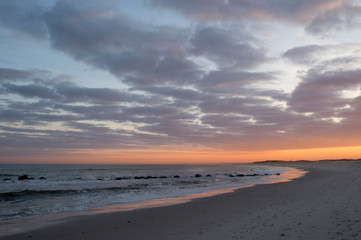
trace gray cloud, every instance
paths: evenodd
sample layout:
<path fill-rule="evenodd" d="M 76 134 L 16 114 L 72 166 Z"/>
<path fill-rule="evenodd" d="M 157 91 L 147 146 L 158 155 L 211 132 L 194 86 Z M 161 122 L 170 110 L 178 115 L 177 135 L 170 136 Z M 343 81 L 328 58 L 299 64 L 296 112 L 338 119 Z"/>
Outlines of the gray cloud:
<path fill-rule="evenodd" d="M 181 29 L 166 27 L 145 26 L 135 23 L 124 16 L 116 14 L 112 15 L 101 13 L 104 12 L 108 13 L 108 9 L 84 7 L 76 3 L 68 1 L 61 1 L 56 4 L 51 11 L 44 16 L 49 29 L 51 41 L 55 48 L 65 52 L 76 59 L 87 63 L 102 69 L 109 71 L 127 83 L 134 85 L 157 84 L 168 82 L 184 83 L 194 81 L 201 76 L 202 72 L 195 63 L 187 58 L 186 44 L 187 36 L 186 32 Z"/>
<path fill-rule="evenodd" d="M 337 113 L 345 106 L 350 103 L 350 99 L 345 99 L 342 95 L 342 90 L 351 90 L 359 88 L 361 83 L 361 70 L 350 70 L 348 71 L 325 72 L 309 71 L 306 76 L 303 77 L 303 80 L 294 91 L 288 103 L 293 110 L 299 112 L 306 112 L 313 113 L 318 117 L 337 117 Z"/>
<path fill-rule="evenodd" d="M 40 85 L 36 84 L 22 85 L 18 85 L 7 83 L 6 83 L 1 86 L 5 87 L 5 88 L 8 93 L 13 93 L 18 94 L 22 96 L 32 98 L 32 97 L 47 98 L 52 99 L 57 97 L 55 91 L 45 86 Z"/>
<path fill-rule="evenodd" d="M 157 6 L 170 8 L 183 14 L 189 15 L 198 18 L 207 20 L 222 19 L 244 19 L 251 18 L 258 19 L 281 18 L 299 20 L 304 20 L 326 10 L 336 8 L 351 1 L 344 0 L 342 1 L 330 0 L 302 1 L 302 2 L 294 0 L 285 2 L 281 2 L 276 0 L 264 1 L 254 1 L 250 0 L 234 1 L 220 1 L 200 0 L 194 1 L 188 0 L 182 1 L 170 0 L 150 0 L 150 2 Z"/>
<path fill-rule="evenodd" d="M 170 9 L 186 16 L 205 21 L 216 21 L 223 20 L 227 21 L 270 20 L 277 20 L 289 23 L 304 25 L 306 31 L 313 34 L 323 34 L 332 29 L 345 29 L 359 27 L 360 19 L 360 7 L 351 0 L 332 0 L 302 1 L 292 0 L 287 2 L 274 0 L 266 1 L 240 0 L 242 1 L 221 1 L 199 0 L 195 1 L 187 0 L 183 1 L 171 0 L 148 0 L 153 6 Z"/>
<path fill-rule="evenodd" d="M 32 73 L 28 71 L 16 69 L 10 68 L 0 68 L 0 83 L 2 82 L 9 81 L 13 81 L 27 79 L 32 76 Z"/>
<path fill-rule="evenodd" d="M 131 92 L 106 88 L 91 88 L 79 86 L 69 81 L 63 81 L 61 76 L 52 76 L 48 73 L 48 80 L 41 75 L 42 71 L 25 71 L 10 69 L 5 69 L 2 73 L 0 68 L 0 75 L 2 75 L 5 82 L 1 86 L 0 90 L 5 94 L 10 93 L 19 95 L 26 98 L 34 98 L 47 99 L 59 102 L 72 103 L 80 102 L 100 104 L 125 103 L 129 103 L 133 102 L 144 103 L 152 101 L 152 97 L 148 97 L 143 95 L 131 93 Z M 32 82 L 29 84 L 15 84 L 8 82 L 11 79 L 19 79 L 26 82 Z"/>
<path fill-rule="evenodd" d="M 203 112 L 206 113 L 221 113 L 226 114 L 233 113 L 237 113 L 241 114 L 249 108 L 249 106 L 254 105 L 263 105 L 268 103 L 269 102 L 263 99 L 252 98 L 240 97 L 230 97 L 228 98 L 214 98 L 211 100 L 203 102 L 199 105 Z"/>
<path fill-rule="evenodd" d="M 133 139 L 126 131 L 115 131 L 102 126 L 96 126 L 92 124 L 80 123 L 70 124 L 73 128 L 82 130 L 73 131 L 69 130 L 68 131 L 52 130 L 36 130 L 25 128 L 18 128 L 0 127 L 1 130 L 6 132 L 2 134 L 7 140 L 3 147 L 7 147 L 16 148 L 20 147 L 25 150 L 30 148 L 39 149 L 40 146 L 45 149 L 50 148 L 53 150 L 60 149 L 75 149 L 94 148 L 92 149 L 111 148 L 118 147 L 129 148 L 139 143 Z"/>
<path fill-rule="evenodd" d="M 170 97 L 177 100 L 178 99 L 184 101 L 188 101 L 186 100 L 192 101 L 196 101 L 201 100 L 204 94 L 202 92 L 190 89 L 178 88 L 180 87 L 172 86 L 164 86 L 160 87 L 156 86 L 145 86 L 143 87 L 131 88 L 131 90 L 140 90 L 148 93 Z"/>
<path fill-rule="evenodd" d="M 104 104 L 124 102 L 132 102 L 135 100 L 136 96 L 133 94 L 112 89 L 106 88 L 94 88 L 80 87 L 73 84 L 61 83 L 55 86 L 56 93 L 64 97 L 66 102 L 84 102 L 100 104 Z M 144 97 L 138 96 L 139 100 Z"/>
<path fill-rule="evenodd" d="M 299 64 L 303 64 L 307 65 L 314 64 L 316 60 L 314 59 L 320 56 L 317 55 L 321 55 L 330 48 L 327 47 L 318 45 L 305 45 L 307 46 L 296 47 L 288 50 L 282 55 L 287 58 L 293 62 Z"/>
<path fill-rule="evenodd" d="M 231 68 L 242 68 L 240 69 L 254 67 L 267 60 L 264 50 L 251 44 L 254 39 L 249 35 L 243 34 L 239 34 L 233 29 L 210 26 L 199 26 L 196 30 L 190 42 L 192 46 L 191 50 L 194 54 L 204 56 L 210 59 L 219 65 L 219 66 Z"/>
<path fill-rule="evenodd" d="M 316 70 L 321 71 L 335 71 L 354 70 L 358 68 L 360 63 L 361 58 L 357 55 L 361 50 L 361 44 L 338 44 L 336 45 L 307 45 L 303 46 L 295 47 L 286 51 L 282 56 L 289 60 L 293 63 L 307 66 L 314 71 Z"/>
<path fill-rule="evenodd" d="M 246 94 L 249 90 L 249 86 L 259 84 L 263 82 L 268 82 L 274 79 L 274 73 L 266 72 L 255 72 L 237 71 L 233 71 L 230 69 L 223 69 L 216 71 L 212 71 L 207 74 L 198 85 L 200 89 L 206 92 L 220 93 L 229 94 Z"/>
<path fill-rule="evenodd" d="M 193 34 L 188 30 L 177 28 L 146 26 L 133 22 L 122 15 L 113 15 L 105 17 L 101 12 L 106 10 L 100 8 L 90 10 L 66 1 L 62 1 L 55 5 L 52 11 L 48 12 L 45 17 L 50 33 L 52 44 L 56 49 L 66 52 L 74 58 L 111 72 L 125 83 L 135 86 L 171 84 L 197 84 L 205 73 L 191 57 L 196 56 L 208 58 L 216 63 L 220 68 L 237 69 L 242 69 L 255 67 L 269 60 L 262 48 L 258 46 L 258 40 L 248 34 L 238 30 L 212 26 L 198 26 Z M 92 15 L 86 14 L 90 11 Z"/>
<path fill-rule="evenodd" d="M 312 20 L 310 24 L 306 27 L 306 31 L 315 34 L 325 34 L 329 31 L 333 29 L 339 30 L 343 30 L 355 28 L 358 28 L 360 24 L 361 11 L 361 7 L 354 5 L 346 5 L 342 7 L 334 9 L 331 11 L 325 12 L 319 15 Z"/>
<path fill-rule="evenodd" d="M 15 0 L 4 0 L 0 2 L 0 25 L 9 29 L 40 39 L 45 39 L 47 36 L 47 29 L 44 23 L 43 18 L 43 14 L 45 10 L 42 6 L 33 1 Z"/>

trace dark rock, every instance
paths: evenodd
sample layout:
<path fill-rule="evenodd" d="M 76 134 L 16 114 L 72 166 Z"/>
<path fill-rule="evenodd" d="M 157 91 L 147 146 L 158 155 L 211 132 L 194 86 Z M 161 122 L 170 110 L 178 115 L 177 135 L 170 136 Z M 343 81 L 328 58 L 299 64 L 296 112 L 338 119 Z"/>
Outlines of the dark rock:
<path fill-rule="evenodd" d="M 230 174 L 229 173 L 229 177 L 234 177 L 234 175 Z"/>
<path fill-rule="evenodd" d="M 147 179 L 143 176 L 135 176 L 134 179 Z"/>
<path fill-rule="evenodd" d="M 246 175 L 242 174 L 237 174 L 238 177 L 244 177 Z"/>
<path fill-rule="evenodd" d="M 207 177 L 212 177 L 212 175 L 211 174 L 207 174 Z"/>
<path fill-rule="evenodd" d="M 176 175 L 172 178 L 180 178 L 180 176 L 178 175 Z"/>
<path fill-rule="evenodd" d="M 4 178 L 3 181 L 8 181 L 12 179 L 9 178 Z"/>
<path fill-rule="evenodd" d="M 202 177 L 202 175 L 197 173 L 195 176 L 197 178 Z"/>
<path fill-rule="evenodd" d="M 45 180 L 47 178 L 43 177 L 38 178 L 41 180 Z"/>
<path fill-rule="evenodd" d="M 118 178 L 115 178 L 115 180 L 122 180 L 124 178 L 120 177 L 116 177 Z"/>
<path fill-rule="evenodd" d="M 28 175 L 21 175 L 23 176 L 20 176 L 19 175 L 18 180 L 29 180 L 29 179 Z"/>
<path fill-rule="evenodd" d="M 270 174 L 266 173 L 263 175 L 267 176 Z"/>
<path fill-rule="evenodd" d="M 280 174 L 281 173 L 277 173 L 275 174 L 279 176 Z"/>
<path fill-rule="evenodd" d="M 160 178 L 162 178 L 163 179 L 168 177 L 165 176 L 160 176 Z"/>
<path fill-rule="evenodd" d="M 252 174 L 252 176 L 259 176 L 259 174 Z"/>

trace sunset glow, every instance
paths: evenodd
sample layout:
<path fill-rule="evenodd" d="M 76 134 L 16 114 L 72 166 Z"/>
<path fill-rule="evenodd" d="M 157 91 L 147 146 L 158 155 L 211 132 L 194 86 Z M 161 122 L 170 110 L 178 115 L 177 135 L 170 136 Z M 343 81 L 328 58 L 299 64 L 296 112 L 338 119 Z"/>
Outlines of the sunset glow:
<path fill-rule="evenodd" d="M 58 153 L 54 155 L 38 155 L 34 157 L 29 157 L 25 159 L 32 163 L 53 163 L 58 164 L 62 163 L 71 164 L 95 164 L 99 163 L 108 164 L 191 164 L 222 163 L 238 163 L 242 162 L 247 163 L 256 161 L 271 160 L 285 160 L 289 161 L 304 160 L 326 160 L 343 159 L 345 155 L 350 159 L 358 159 L 360 155 L 361 147 L 340 147 L 338 148 L 329 148 L 286 150 L 278 151 L 236 151 L 232 150 L 224 151 L 217 151 L 213 149 L 175 150 L 154 149 L 150 150 L 139 149 L 127 150 L 83 150 L 64 154 Z M 21 158 L 17 157 L 8 157 L 6 163 L 25 163 L 24 159 Z"/>
<path fill-rule="evenodd" d="M 360 118 L 361 114 L 361 2 L 348 0 L 290 1 L 286 4 L 281 1 L 229 1 L 179 0 L 69 1 L 46 0 L 38 1 L 6 0 L 0 3 L 0 163 L 117 163 L 132 164 L 227 163 L 261 161 L 270 159 L 291 160 L 306 159 L 310 160 L 348 158 L 361 158 Z"/>

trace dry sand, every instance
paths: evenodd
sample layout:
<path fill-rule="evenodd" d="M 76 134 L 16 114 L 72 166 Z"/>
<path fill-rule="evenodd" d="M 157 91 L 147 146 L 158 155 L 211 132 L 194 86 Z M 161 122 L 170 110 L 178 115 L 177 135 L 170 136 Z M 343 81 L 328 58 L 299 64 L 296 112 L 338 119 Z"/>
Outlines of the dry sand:
<path fill-rule="evenodd" d="M 46 239 L 89 240 L 94 239 L 109 240 L 113 239 L 138 240 L 163 240 L 183 239 L 198 240 L 245 239 L 249 240 L 264 239 L 270 240 L 277 239 L 315 239 L 319 240 L 330 239 L 361 239 L 361 161 L 336 161 L 334 162 L 290 163 L 276 164 L 293 167 L 297 167 L 310 171 L 307 175 L 291 182 L 261 185 L 249 188 L 240 189 L 233 193 L 225 194 L 207 198 L 197 199 L 187 203 L 170 206 L 88 216 L 73 217 L 62 223 L 15 235 L 0 238 L 1 239 L 34 239 L 39 240 Z"/>

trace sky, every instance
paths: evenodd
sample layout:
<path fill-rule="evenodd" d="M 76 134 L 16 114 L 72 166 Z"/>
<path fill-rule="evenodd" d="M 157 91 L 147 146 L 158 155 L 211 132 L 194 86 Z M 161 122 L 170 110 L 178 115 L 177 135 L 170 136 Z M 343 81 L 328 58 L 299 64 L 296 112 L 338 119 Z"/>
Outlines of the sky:
<path fill-rule="evenodd" d="M 46 0 L 33 1 L 21 0 L 1 0 L 0 5 L 0 163 L 210 163 L 243 162 L 273 159 L 290 160 L 311 159 L 361 158 L 361 1 L 341 0 L 181 0 L 106 0 L 102 1 Z"/>

